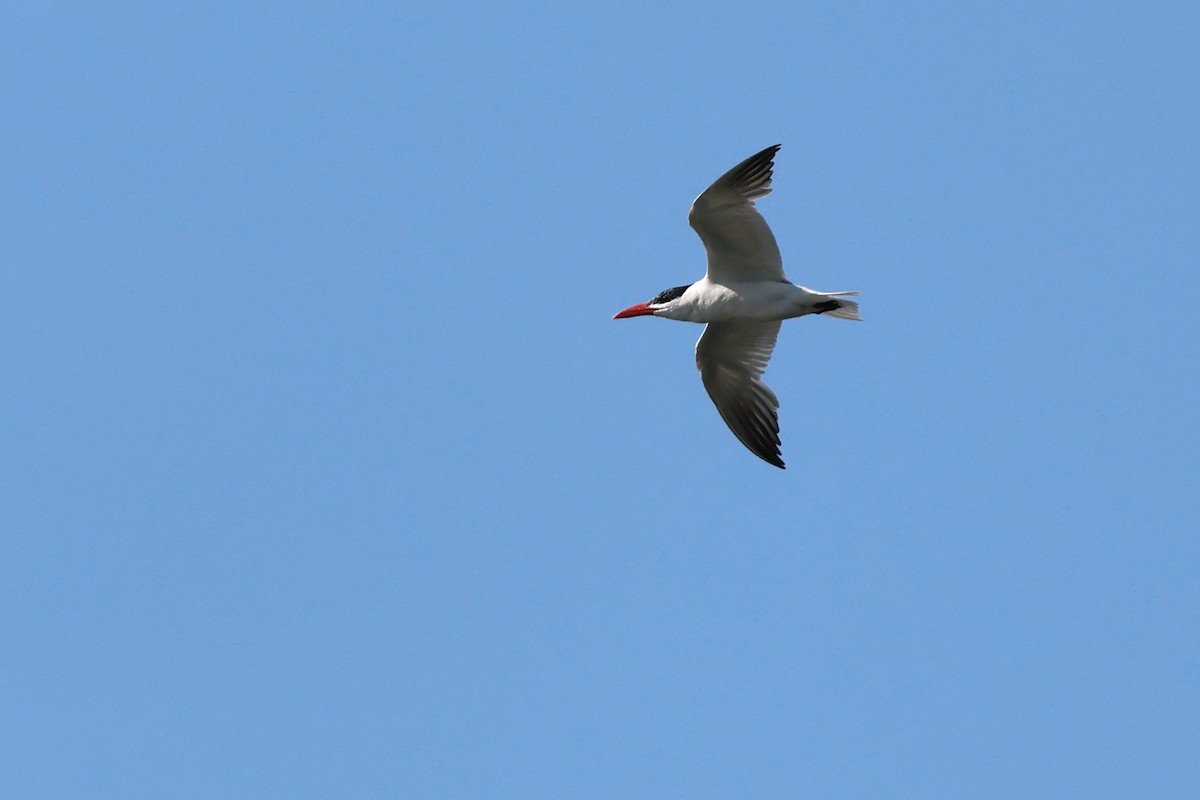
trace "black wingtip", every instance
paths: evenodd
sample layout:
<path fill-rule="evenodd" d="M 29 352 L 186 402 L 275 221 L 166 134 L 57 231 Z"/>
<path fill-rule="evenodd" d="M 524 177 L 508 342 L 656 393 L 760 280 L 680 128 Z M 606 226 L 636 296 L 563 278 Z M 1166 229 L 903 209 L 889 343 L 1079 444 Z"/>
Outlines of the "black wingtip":
<path fill-rule="evenodd" d="M 754 163 L 771 162 L 782 146 L 781 144 L 776 144 L 765 148 L 746 160 L 747 162 Z"/>

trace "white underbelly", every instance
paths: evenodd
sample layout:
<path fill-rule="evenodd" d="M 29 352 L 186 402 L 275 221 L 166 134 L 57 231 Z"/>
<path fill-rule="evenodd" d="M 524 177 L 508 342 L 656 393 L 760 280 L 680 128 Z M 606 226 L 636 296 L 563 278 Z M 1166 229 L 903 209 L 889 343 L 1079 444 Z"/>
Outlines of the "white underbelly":
<path fill-rule="evenodd" d="M 698 322 L 716 322 L 732 320 L 751 320 L 764 321 L 788 319 L 812 313 L 815 295 L 788 282 L 769 281 L 743 284 L 733 288 L 709 283 L 703 292 L 699 292 L 692 320 Z"/>

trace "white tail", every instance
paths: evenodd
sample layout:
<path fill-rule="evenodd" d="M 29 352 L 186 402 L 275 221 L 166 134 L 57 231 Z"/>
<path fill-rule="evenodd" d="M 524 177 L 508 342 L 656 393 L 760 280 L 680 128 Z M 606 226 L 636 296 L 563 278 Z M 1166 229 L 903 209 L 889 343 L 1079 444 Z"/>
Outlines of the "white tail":
<path fill-rule="evenodd" d="M 855 301 L 843 299 L 838 299 L 839 307 L 830 311 L 824 312 L 825 316 L 856 321 L 863 321 L 859 311 L 859 304 Z M 822 293 L 823 295 L 838 298 L 844 298 L 850 296 L 857 296 L 859 292 L 841 292 L 837 293 Z"/>

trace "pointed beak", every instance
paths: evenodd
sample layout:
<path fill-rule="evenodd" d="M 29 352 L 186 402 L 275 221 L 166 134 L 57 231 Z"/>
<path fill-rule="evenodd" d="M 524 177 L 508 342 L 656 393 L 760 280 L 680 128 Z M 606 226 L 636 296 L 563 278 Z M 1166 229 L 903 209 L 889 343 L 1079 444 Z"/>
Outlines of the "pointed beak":
<path fill-rule="evenodd" d="M 620 319 L 645 315 L 652 315 L 656 312 L 646 303 L 640 303 L 629 307 L 617 313 L 612 319 Z"/>

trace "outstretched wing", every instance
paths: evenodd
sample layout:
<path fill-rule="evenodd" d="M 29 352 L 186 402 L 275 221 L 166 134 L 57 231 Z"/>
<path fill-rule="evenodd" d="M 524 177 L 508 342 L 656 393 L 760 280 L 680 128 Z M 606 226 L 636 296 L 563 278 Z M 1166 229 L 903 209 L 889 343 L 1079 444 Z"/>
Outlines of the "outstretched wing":
<path fill-rule="evenodd" d="M 747 159 L 730 170 L 696 198 L 689 214 L 689 222 L 701 238 L 708 255 L 707 277 L 711 281 L 725 285 L 738 282 L 785 280 L 780 252 L 774 236 L 765 220 L 755 207 L 754 200 L 770 194 L 774 157 L 781 145 L 774 145 Z"/>
<path fill-rule="evenodd" d="M 779 321 L 758 322 L 730 321 L 708 324 L 696 345 L 696 361 L 705 387 L 721 416 L 735 436 L 752 452 L 772 465 L 782 468 L 777 410 L 779 406 L 776 394 L 760 379 L 772 354 L 781 325 Z"/>

